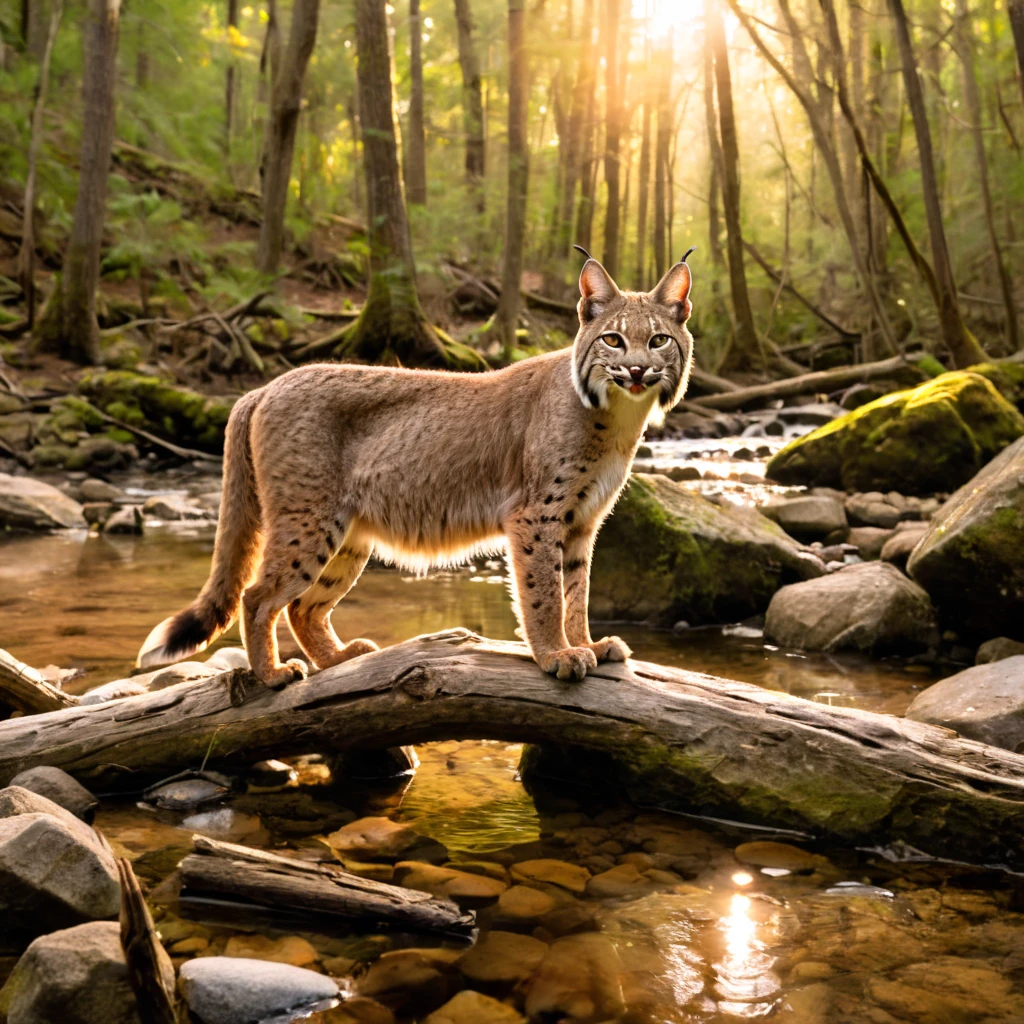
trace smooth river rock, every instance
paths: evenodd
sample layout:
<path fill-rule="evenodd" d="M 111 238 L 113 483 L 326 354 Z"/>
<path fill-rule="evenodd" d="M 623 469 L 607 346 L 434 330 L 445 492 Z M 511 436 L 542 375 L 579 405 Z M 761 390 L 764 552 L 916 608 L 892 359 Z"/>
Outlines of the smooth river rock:
<path fill-rule="evenodd" d="M 846 567 L 826 577 L 785 587 L 776 594 L 768 608 L 764 631 L 766 639 L 782 646 L 814 651 L 860 650 L 876 654 L 918 651 L 932 647 L 938 639 L 935 615 L 927 594 L 889 563 L 868 562 Z"/>
<path fill-rule="evenodd" d="M 802 542 L 822 540 L 838 531 L 844 534 L 848 528 L 848 522 L 843 503 L 834 497 L 813 495 L 798 496 L 800 497 L 775 499 L 761 508 L 762 514 L 782 527 L 789 535 Z"/>
<path fill-rule="evenodd" d="M 385 861 L 416 860 L 439 865 L 448 859 L 447 849 L 437 841 L 421 835 L 411 828 L 383 817 L 367 817 L 353 821 L 327 836 L 326 842 L 339 857 L 362 861 Z"/>
<path fill-rule="evenodd" d="M 526 1019 L 511 1006 L 483 994 L 469 990 L 463 990 L 441 1007 L 425 1018 L 424 1024 L 526 1024 Z"/>
<path fill-rule="evenodd" d="M 614 946 L 606 936 L 598 933 L 585 933 L 562 938 L 553 943 L 528 988 L 525 1009 L 530 1020 L 566 1021 L 575 1024 L 594 1024 L 615 1019 L 625 1010 L 620 979 L 622 966 Z"/>
<path fill-rule="evenodd" d="M 16 477 L 0 472 L 0 527 L 28 530 L 41 530 L 71 528 L 86 528 L 87 524 L 80 504 L 50 485 L 30 477 Z"/>
<path fill-rule="evenodd" d="M 22 771 L 11 780 L 10 785 L 24 788 L 40 795 L 57 804 L 87 823 L 91 823 L 99 801 L 92 793 L 66 772 L 56 767 L 44 765 Z"/>
<path fill-rule="evenodd" d="M 906 712 L 906 717 L 954 729 L 962 736 L 1014 751 L 1024 752 L 1024 653 L 997 661 L 977 665 L 933 684 L 916 697 Z"/>

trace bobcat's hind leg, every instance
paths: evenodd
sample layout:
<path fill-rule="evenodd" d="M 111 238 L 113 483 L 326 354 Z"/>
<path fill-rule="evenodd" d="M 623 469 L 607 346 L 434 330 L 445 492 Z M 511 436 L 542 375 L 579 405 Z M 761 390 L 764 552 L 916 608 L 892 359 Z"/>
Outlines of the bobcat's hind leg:
<path fill-rule="evenodd" d="M 332 610 L 357 581 L 369 557 L 369 548 L 362 545 L 343 544 L 335 557 L 331 560 L 313 585 L 288 606 L 288 620 L 295 638 L 307 655 L 320 670 L 378 649 L 377 644 L 365 639 L 355 639 L 343 645 L 329 620 Z"/>
<path fill-rule="evenodd" d="M 288 510 L 270 519 L 263 560 L 255 584 L 244 593 L 242 622 L 243 638 L 253 671 L 268 687 L 277 688 L 307 676 L 308 666 L 299 659 L 292 659 L 283 665 L 280 661 L 275 627 L 283 609 L 306 592 L 339 550 L 347 526 L 337 519 L 320 522 L 311 508 L 306 506 L 301 509 Z"/>

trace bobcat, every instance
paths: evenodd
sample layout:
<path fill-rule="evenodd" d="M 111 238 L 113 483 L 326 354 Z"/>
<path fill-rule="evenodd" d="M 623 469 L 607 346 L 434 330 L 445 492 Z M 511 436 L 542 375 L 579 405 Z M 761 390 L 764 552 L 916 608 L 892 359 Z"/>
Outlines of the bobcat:
<path fill-rule="evenodd" d="M 411 569 L 454 563 L 506 540 L 516 611 L 536 664 L 561 680 L 580 680 L 603 660 L 623 661 L 632 653 L 617 636 L 592 640 L 587 617 L 590 561 L 596 532 L 622 489 L 647 422 L 673 407 L 687 388 L 693 342 L 687 328 L 691 274 L 683 256 L 650 293 L 622 292 L 599 262 L 589 257 L 580 274 L 579 329 L 572 348 L 527 359 L 496 372 L 472 374 L 321 363 L 294 369 L 237 401 L 227 426 L 223 494 L 211 575 L 194 603 L 154 628 L 137 656 L 140 668 L 162 664 L 200 652 L 241 613 L 244 643 L 255 675 L 275 689 L 308 674 L 306 662 L 279 659 L 275 625 L 285 607 L 295 638 L 312 663 L 321 670 L 378 648 L 370 639 L 341 643 L 330 622 L 331 611 L 358 579 L 372 552 Z"/>

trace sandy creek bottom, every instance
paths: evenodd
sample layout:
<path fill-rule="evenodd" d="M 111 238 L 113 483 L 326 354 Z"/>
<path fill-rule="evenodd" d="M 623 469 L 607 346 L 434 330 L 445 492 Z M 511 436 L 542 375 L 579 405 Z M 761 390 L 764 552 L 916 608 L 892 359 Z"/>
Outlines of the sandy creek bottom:
<path fill-rule="evenodd" d="M 586 866 L 593 874 L 622 862 L 653 871 L 623 895 L 592 898 L 551 889 L 558 900 L 581 900 L 619 955 L 626 1022 L 728 1021 L 751 1018 L 807 1022 L 922 1022 L 926 1024 L 1024 1023 L 1024 919 L 1017 879 L 997 870 L 889 859 L 893 851 L 854 851 L 802 844 L 817 857 L 777 851 L 777 866 L 766 869 L 738 861 L 733 850 L 743 842 L 791 838 L 633 808 L 605 792 L 552 789 L 530 797 L 516 777 L 519 747 L 488 741 L 447 741 L 419 747 L 421 766 L 412 779 L 368 787 L 333 781 L 326 765 L 315 756 L 298 762 L 298 779 L 279 792 L 241 794 L 219 805 L 180 814 L 148 810 L 129 798 L 105 800 L 96 823 L 152 889 L 172 871 L 194 833 L 321 858 L 329 851 L 319 838 L 358 815 L 390 816 L 447 845 L 452 861 L 489 861 L 505 865 L 548 857 Z M 142 539 L 77 535 L 12 537 L 0 540 L 0 645 L 31 665 L 82 666 L 88 674 L 68 687 L 79 692 L 127 673 L 139 643 L 153 624 L 191 599 L 207 574 L 213 533 L 158 528 Z M 918 690 L 934 680 L 922 666 L 770 650 L 749 630 L 688 630 L 679 635 L 628 625 L 614 626 L 642 658 L 729 676 L 811 699 L 899 714 Z M 341 637 L 368 636 L 384 644 L 457 624 L 497 638 L 512 638 L 514 625 L 500 560 L 416 580 L 387 569 L 370 569 L 334 615 Z M 387 950 L 440 945 L 424 936 L 341 932 L 327 920 L 274 919 L 208 905 L 164 900 L 157 889 L 155 913 L 179 964 L 188 956 L 230 952 L 276 958 L 350 976 Z M 403 1020 L 421 1019 L 431 1007 L 406 1001 Z M 522 1007 L 522 993 L 508 986 L 490 991 Z M 17 951 L 0 949 L 0 978 L 7 975 Z M 484 909 L 479 920 L 485 931 L 495 911 Z"/>

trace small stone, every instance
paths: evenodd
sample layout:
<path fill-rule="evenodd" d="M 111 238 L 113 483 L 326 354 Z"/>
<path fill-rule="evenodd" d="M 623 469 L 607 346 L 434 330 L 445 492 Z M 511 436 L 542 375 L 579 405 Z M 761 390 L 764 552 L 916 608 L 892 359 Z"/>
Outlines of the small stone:
<path fill-rule="evenodd" d="M 831 977 L 835 974 L 835 970 L 827 963 L 816 961 L 806 960 L 794 965 L 789 974 L 789 981 L 795 984 L 822 981 Z"/>
<path fill-rule="evenodd" d="M 247 769 L 246 778 L 250 784 L 263 788 L 267 788 L 283 786 L 290 782 L 295 776 L 295 772 L 289 764 L 276 760 L 271 759 L 258 762 Z"/>
<path fill-rule="evenodd" d="M 624 863 L 591 878 L 586 887 L 587 897 L 602 899 L 643 896 L 657 889 L 658 885 L 643 874 L 634 863 Z M 677 884 L 680 878 L 673 878 L 669 884 Z"/>
<path fill-rule="evenodd" d="M 667 474 L 670 479 L 676 482 L 692 481 L 701 479 L 701 473 L 695 466 L 677 466 L 670 469 Z"/>
<path fill-rule="evenodd" d="M 927 523 L 913 523 L 896 530 L 886 541 L 881 550 L 880 555 L 881 560 L 896 565 L 901 571 L 905 571 L 910 556 L 927 531 Z"/>
<path fill-rule="evenodd" d="M 492 931 L 460 958 L 457 964 L 463 975 L 471 981 L 482 984 L 512 985 L 528 979 L 547 955 L 548 948 L 547 944 L 533 937 L 513 932 Z"/>
<path fill-rule="evenodd" d="M 533 859 L 516 864 L 511 867 L 512 878 L 516 881 L 528 883 L 540 883 L 554 885 L 577 894 L 583 894 L 591 874 L 584 868 L 557 859 Z"/>
<path fill-rule="evenodd" d="M 885 529 L 872 526 L 859 526 L 851 529 L 848 534 L 847 541 L 856 547 L 862 559 L 866 561 L 872 561 L 878 559 L 885 545 L 895 534 L 892 529 Z"/>
<path fill-rule="evenodd" d="M 123 679 L 110 682 L 93 688 L 85 693 L 80 700 L 80 704 L 85 706 L 123 699 L 127 697 L 141 695 L 147 693 L 148 689 L 146 685 L 130 679 Z"/>
<path fill-rule="evenodd" d="M 846 512 L 853 525 L 892 529 L 899 523 L 902 517 L 902 511 L 887 502 L 882 495 L 875 493 L 855 494 L 848 497 L 845 503 Z"/>
<path fill-rule="evenodd" d="M 209 939 L 198 935 L 180 940 L 169 947 L 169 953 L 176 956 L 191 955 L 201 952 L 208 948 L 209 944 Z"/>
<path fill-rule="evenodd" d="M 48 814 L 61 820 L 84 842 L 90 845 L 99 846 L 96 834 L 86 823 L 64 807 L 37 793 L 18 785 L 13 784 L 0 791 L 0 818 L 10 818 L 22 814 L 37 813 Z"/>
<path fill-rule="evenodd" d="M 88 824 L 92 822 L 98 802 L 95 796 L 66 772 L 53 766 L 44 765 L 22 771 L 10 781 L 10 785 L 24 788 L 40 795 L 64 808 Z"/>
<path fill-rule="evenodd" d="M 101 531 L 103 527 L 116 510 L 116 506 L 112 503 L 108 502 L 88 502 L 82 505 L 83 517 L 90 526 L 94 526 Z"/>
<path fill-rule="evenodd" d="M 550 948 L 527 990 L 525 1009 L 530 1020 L 567 1020 L 577 1024 L 594 1024 L 618 1018 L 625 1009 L 619 977 L 622 966 L 615 948 L 606 936 L 596 933 L 586 933 L 558 939 Z"/>
<path fill-rule="evenodd" d="M 349 976 L 355 969 L 358 965 L 359 961 L 350 957 L 340 956 L 324 957 L 321 962 L 324 969 L 328 975 L 338 978 L 343 978 Z"/>
<path fill-rule="evenodd" d="M 846 513 L 841 502 L 834 498 L 822 496 L 805 496 L 774 501 L 761 508 L 762 514 L 776 522 L 791 536 L 800 541 L 810 541 L 827 537 L 836 531 L 845 531 L 848 525 Z"/>
<path fill-rule="evenodd" d="M 158 495 L 147 498 L 143 505 L 142 510 L 144 515 L 166 521 L 176 521 L 206 519 L 206 515 L 203 511 L 191 505 L 187 499 L 179 495 Z"/>
<path fill-rule="evenodd" d="M 447 1001 L 458 987 L 457 973 L 449 966 L 430 959 L 420 950 L 398 950 L 383 954 L 353 984 L 357 995 L 372 997 L 399 1013 L 421 1014 L 431 1012 Z"/>
<path fill-rule="evenodd" d="M 387 860 L 393 861 L 408 860 L 426 861 L 431 864 L 440 864 L 448 860 L 448 851 L 440 842 L 421 835 L 411 828 L 382 817 L 367 817 L 352 822 L 326 837 L 326 842 L 339 856 L 360 861 Z"/>
<path fill-rule="evenodd" d="M 143 514 L 140 506 L 135 505 L 123 507 L 111 515 L 105 522 L 103 532 L 110 534 L 126 534 L 141 535 L 143 531 Z"/>
<path fill-rule="evenodd" d="M 556 901 L 548 894 L 524 885 L 514 885 L 501 894 L 497 903 L 495 920 L 514 926 L 532 926 L 557 906 Z"/>
<path fill-rule="evenodd" d="M 107 502 L 116 503 L 122 501 L 126 498 L 125 492 L 119 488 L 105 481 L 95 478 L 88 478 L 79 485 L 80 496 L 83 502 Z"/>
<path fill-rule="evenodd" d="M 756 841 L 738 845 L 733 853 L 741 863 L 760 867 L 779 868 L 795 872 L 815 870 L 829 865 L 827 858 L 788 844 L 770 841 Z"/>
<path fill-rule="evenodd" d="M 70 528 L 85 528 L 86 524 L 80 505 L 53 486 L 30 477 L 16 477 L 0 472 L 0 528 L 5 526 L 13 529 L 42 530 Z"/>
<path fill-rule="evenodd" d="M 289 965 L 260 960 L 216 956 L 192 959 L 181 967 L 179 985 L 190 1010 L 206 1024 L 247 1024 L 306 1008 L 337 998 L 341 992 L 333 980 L 313 971 Z"/>
<path fill-rule="evenodd" d="M 427 892 L 439 897 L 452 899 L 462 907 L 474 909 L 493 903 L 509 887 L 506 882 L 485 876 L 413 861 L 402 861 L 395 865 L 395 882 L 411 889 Z"/>
<path fill-rule="evenodd" d="M 424 1024 L 526 1024 L 526 1019 L 511 1006 L 477 992 L 466 990 L 459 993 L 425 1019 Z"/>
<path fill-rule="evenodd" d="M 343 1004 L 322 1014 L 322 1024 L 396 1024 L 395 1014 L 387 1007 L 375 1000 L 365 997 L 357 996 L 346 1000 Z"/>
<path fill-rule="evenodd" d="M 976 653 L 975 665 L 989 664 L 1017 656 L 1024 655 L 1024 643 L 1005 637 L 997 637 L 981 644 Z"/>
<path fill-rule="evenodd" d="M 223 647 L 214 652 L 204 663 L 208 667 L 222 671 L 234 669 L 249 669 L 250 665 L 248 657 L 244 649 L 236 647 Z"/>
<path fill-rule="evenodd" d="M 318 960 L 318 953 L 307 940 L 299 936 L 290 936 L 274 939 L 258 934 L 233 936 L 229 939 L 224 950 L 224 956 L 270 961 L 301 967 L 313 964 Z"/>

